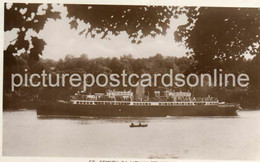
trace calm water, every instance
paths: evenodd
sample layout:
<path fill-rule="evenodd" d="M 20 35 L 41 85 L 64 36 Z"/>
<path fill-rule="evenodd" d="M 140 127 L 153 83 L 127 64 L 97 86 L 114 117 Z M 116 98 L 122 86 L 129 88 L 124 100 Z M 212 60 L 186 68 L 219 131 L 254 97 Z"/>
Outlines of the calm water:
<path fill-rule="evenodd" d="M 221 160 L 225 159 L 246 160 L 260 160 L 260 111 L 240 111 L 238 117 L 177 117 L 155 118 L 89 118 L 67 119 L 43 119 L 37 118 L 35 110 L 23 110 L 19 111 L 7 111 L 3 113 L 3 156 L 60 156 L 83 157 L 114 157 L 121 158 L 163 158 L 194 159 L 217 159 Z M 129 123 L 139 121 L 139 120 L 149 124 L 147 128 L 129 128 Z"/>

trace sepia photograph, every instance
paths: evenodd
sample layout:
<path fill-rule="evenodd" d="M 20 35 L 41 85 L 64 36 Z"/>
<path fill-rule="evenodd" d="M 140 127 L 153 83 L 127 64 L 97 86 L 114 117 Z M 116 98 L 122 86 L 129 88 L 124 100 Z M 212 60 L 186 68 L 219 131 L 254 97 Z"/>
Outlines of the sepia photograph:
<path fill-rule="evenodd" d="M 234 160 L 243 161 L 260 160 L 260 12 L 260 8 L 254 7 L 179 6 L 167 5 L 135 5 L 40 3 L 13 3 L 5 2 L 3 11 L 4 23 L 2 88 L 2 157 L 37 157 L 90 158 L 92 162 L 102 162 L 96 158 L 111 159 L 105 162 L 141 161 L 180 160 Z"/>

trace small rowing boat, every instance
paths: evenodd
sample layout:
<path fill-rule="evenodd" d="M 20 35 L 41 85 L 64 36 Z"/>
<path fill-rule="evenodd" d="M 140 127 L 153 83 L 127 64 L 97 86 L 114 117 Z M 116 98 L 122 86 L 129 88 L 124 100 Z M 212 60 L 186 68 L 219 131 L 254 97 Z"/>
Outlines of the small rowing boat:
<path fill-rule="evenodd" d="M 149 125 L 147 124 L 143 124 L 139 122 L 139 124 L 136 124 L 132 123 L 128 126 L 132 127 L 130 128 L 135 127 L 147 127 Z"/>

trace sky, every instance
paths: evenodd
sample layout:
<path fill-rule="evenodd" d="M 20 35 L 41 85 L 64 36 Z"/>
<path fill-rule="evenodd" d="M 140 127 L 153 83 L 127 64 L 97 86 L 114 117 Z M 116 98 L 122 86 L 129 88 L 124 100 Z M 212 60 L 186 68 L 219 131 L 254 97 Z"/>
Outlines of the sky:
<path fill-rule="evenodd" d="M 79 24 L 79 30 L 71 29 L 69 24 L 70 20 L 66 17 L 67 13 L 66 8 L 62 5 L 55 5 L 54 10 L 60 11 L 62 18 L 57 20 L 49 19 L 45 25 L 43 30 L 37 34 L 35 32 L 29 31 L 26 38 L 29 38 L 36 35 L 40 38 L 44 39 L 47 45 L 45 47 L 42 58 L 47 59 L 59 60 L 60 58 L 64 58 L 68 53 L 76 57 L 80 56 L 82 54 L 87 54 L 89 58 L 106 57 L 118 57 L 122 56 L 126 54 L 132 54 L 133 58 L 138 58 L 154 56 L 158 53 L 162 54 L 164 56 L 174 56 L 179 57 L 184 56 L 187 50 L 183 44 L 176 43 L 174 39 L 174 32 L 179 25 L 185 24 L 187 20 L 187 16 L 182 16 L 177 19 L 172 19 L 170 26 L 165 36 L 158 35 L 154 38 L 150 37 L 150 36 L 143 39 L 141 44 L 132 44 L 130 39 L 128 39 L 128 35 L 124 32 L 117 36 L 110 36 L 111 40 L 100 39 L 100 35 L 95 38 L 85 37 L 85 35 L 79 35 L 79 32 L 87 26 L 86 24 L 82 23 Z M 4 49 L 6 49 L 10 42 L 17 37 L 17 30 L 15 29 L 9 32 L 5 32 L 5 44 Z"/>

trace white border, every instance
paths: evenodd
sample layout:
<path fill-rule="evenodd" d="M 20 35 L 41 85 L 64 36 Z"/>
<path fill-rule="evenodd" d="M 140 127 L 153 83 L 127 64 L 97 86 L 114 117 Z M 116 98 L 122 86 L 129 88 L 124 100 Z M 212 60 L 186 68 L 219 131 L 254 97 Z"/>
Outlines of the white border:
<path fill-rule="evenodd" d="M 260 0 L 163 0 L 106 0 L 1 0 L 0 3 L 0 47 L 1 51 L 0 66 L 1 64 L 0 73 L 1 77 L 0 78 L 0 105 L 3 110 L 3 101 L 2 103 L 3 98 L 2 93 L 3 95 L 3 56 L 4 34 L 4 3 L 55 3 L 78 4 L 95 4 L 118 5 L 160 5 L 183 6 L 199 6 L 222 7 L 239 7 L 260 8 Z M 1 142 L 0 149 L 0 162 L 20 162 L 24 161 L 29 162 L 70 162 L 74 161 L 81 162 L 87 162 L 94 159 L 98 162 L 101 160 L 118 160 L 119 162 L 122 160 L 127 161 L 131 161 L 135 160 L 140 161 L 175 161 L 179 162 L 186 161 L 199 161 L 197 160 L 183 160 L 175 159 L 177 160 L 169 159 L 129 159 L 125 159 L 119 158 L 121 159 L 101 158 L 103 159 L 97 158 L 72 158 L 52 157 L 54 158 L 46 157 L 43 158 L 39 157 L 10 157 L 4 156 L 4 158 L 2 154 L 3 152 L 2 148 L 3 134 L 3 112 L 1 109 L 0 116 L 0 144 Z M 198 160 L 201 161 L 217 161 L 215 160 Z"/>

